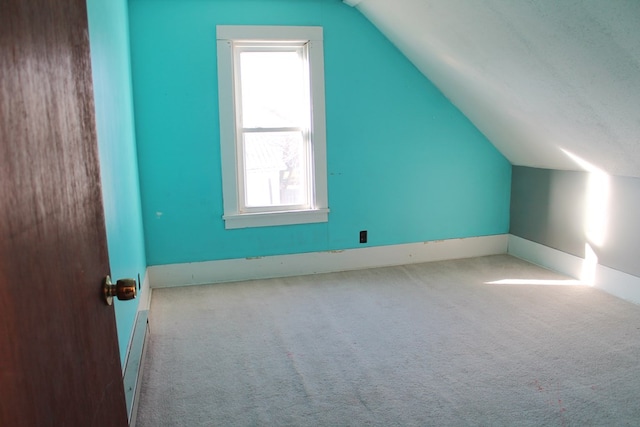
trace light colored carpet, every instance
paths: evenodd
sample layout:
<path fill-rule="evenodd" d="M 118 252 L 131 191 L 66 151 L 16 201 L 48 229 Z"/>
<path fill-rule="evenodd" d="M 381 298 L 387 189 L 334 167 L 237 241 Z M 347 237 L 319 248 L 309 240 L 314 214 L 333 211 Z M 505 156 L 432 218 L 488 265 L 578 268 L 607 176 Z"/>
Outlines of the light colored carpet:
<path fill-rule="evenodd" d="M 640 426 L 640 307 L 588 287 L 544 285 L 549 280 L 565 281 L 569 279 L 505 255 L 361 271 L 215 285 L 154 290 L 150 316 L 150 339 L 145 359 L 137 426 L 622 426 Z M 533 280 L 540 285 L 486 284 L 505 279 Z"/>

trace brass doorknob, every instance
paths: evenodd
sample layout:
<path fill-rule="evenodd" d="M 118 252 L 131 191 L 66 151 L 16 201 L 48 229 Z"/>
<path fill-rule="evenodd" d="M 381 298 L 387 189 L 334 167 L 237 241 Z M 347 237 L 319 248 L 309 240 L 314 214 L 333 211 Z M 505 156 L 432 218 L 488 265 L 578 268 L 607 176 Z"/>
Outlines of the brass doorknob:
<path fill-rule="evenodd" d="M 110 276 L 106 276 L 103 282 L 103 292 L 105 300 L 108 305 L 112 305 L 114 296 L 121 300 L 130 300 L 135 298 L 137 294 L 137 284 L 135 279 L 120 279 L 114 285 L 111 281 Z"/>

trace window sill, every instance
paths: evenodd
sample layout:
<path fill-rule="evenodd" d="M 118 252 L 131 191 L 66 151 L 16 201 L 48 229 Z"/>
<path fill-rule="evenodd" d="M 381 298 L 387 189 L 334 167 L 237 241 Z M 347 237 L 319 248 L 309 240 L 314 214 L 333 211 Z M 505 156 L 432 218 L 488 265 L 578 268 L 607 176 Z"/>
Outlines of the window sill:
<path fill-rule="evenodd" d="M 232 229 L 286 225 L 313 223 L 328 222 L 328 218 L 329 208 L 295 211 L 264 212 L 258 213 L 228 214 L 223 216 L 225 223 L 225 229 Z"/>

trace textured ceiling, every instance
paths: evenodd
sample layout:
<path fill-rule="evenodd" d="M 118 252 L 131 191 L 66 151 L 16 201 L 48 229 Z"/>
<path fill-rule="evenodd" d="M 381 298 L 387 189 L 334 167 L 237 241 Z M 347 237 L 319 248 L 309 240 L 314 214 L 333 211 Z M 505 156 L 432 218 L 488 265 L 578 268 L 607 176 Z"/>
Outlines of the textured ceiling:
<path fill-rule="evenodd" d="M 613 175 L 640 177 L 640 0 L 344 0 L 354 6 L 385 34 L 486 136 L 513 164 L 556 169 L 589 169 L 589 164 Z"/>

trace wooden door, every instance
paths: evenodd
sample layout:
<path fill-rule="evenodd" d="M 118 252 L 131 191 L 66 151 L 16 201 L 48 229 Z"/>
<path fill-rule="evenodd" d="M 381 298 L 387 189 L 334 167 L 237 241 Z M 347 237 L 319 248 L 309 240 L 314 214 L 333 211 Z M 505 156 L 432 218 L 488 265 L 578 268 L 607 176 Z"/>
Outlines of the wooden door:
<path fill-rule="evenodd" d="M 90 64 L 88 29 L 85 0 L 0 0 L 0 426 L 127 426 L 127 419 L 113 307 L 105 304 L 100 297 L 101 280 L 109 271 L 100 183 Z"/>

